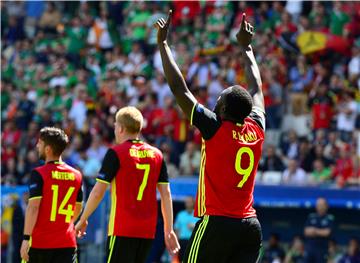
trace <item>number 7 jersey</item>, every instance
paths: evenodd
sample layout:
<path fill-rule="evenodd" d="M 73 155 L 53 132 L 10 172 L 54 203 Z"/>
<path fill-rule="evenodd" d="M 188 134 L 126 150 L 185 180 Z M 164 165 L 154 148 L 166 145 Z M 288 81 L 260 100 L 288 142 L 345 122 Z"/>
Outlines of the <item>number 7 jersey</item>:
<path fill-rule="evenodd" d="M 213 112 L 207 109 L 198 103 L 194 107 L 191 120 L 192 124 L 199 128 L 202 134 L 201 162 L 199 174 L 199 181 L 194 214 L 199 217 L 206 215 L 211 215 L 224 216 L 238 218 L 246 218 L 256 216 L 256 212 L 253 206 L 253 193 L 256 173 L 259 161 L 261 157 L 262 147 L 264 140 L 264 118 L 261 117 L 263 114 L 255 110 L 245 119 L 243 124 L 239 124 L 228 121 L 222 120 Z"/>
<path fill-rule="evenodd" d="M 108 236 L 121 236 L 137 238 L 147 238 L 151 239 L 155 237 L 158 210 L 157 203 L 156 190 L 158 184 L 168 184 L 168 176 L 166 166 L 162 154 L 160 150 L 140 140 L 129 140 L 125 142 L 114 146 L 109 149 L 104 158 L 97 180 L 99 183 L 111 184 L 111 208 L 109 217 Z"/>

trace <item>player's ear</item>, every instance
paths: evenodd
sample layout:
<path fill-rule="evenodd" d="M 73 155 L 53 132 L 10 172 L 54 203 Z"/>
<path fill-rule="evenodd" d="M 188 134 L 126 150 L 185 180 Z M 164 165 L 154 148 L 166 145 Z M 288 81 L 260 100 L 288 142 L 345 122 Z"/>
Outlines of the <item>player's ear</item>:
<path fill-rule="evenodd" d="M 44 150 L 45 154 L 48 155 L 53 153 L 52 149 L 49 145 L 45 145 Z"/>

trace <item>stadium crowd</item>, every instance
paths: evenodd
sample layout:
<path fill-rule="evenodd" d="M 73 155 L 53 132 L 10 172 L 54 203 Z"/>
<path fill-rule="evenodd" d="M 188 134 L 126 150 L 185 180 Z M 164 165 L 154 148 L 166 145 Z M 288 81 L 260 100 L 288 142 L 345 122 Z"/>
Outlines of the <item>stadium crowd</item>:
<path fill-rule="evenodd" d="M 87 184 L 92 185 L 107 148 L 114 140 L 113 127 L 115 111 L 125 105 L 138 106 L 145 118 L 143 138 L 161 148 L 169 165 L 169 173 L 171 177 L 197 175 L 200 162 L 200 134 L 184 117 L 176 104 L 163 75 L 160 57 L 156 47 L 156 33 L 153 23 L 171 7 L 175 11 L 171 39 L 177 61 L 190 87 L 201 103 L 212 109 L 221 90 L 230 85 L 245 83 L 241 57 L 234 55 L 233 39 L 243 11 L 257 30 L 253 46 L 261 69 L 266 106 L 268 138 L 259 170 L 264 176 L 267 171 L 277 171 L 281 174 L 278 184 L 334 186 L 343 187 L 359 184 L 359 157 L 358 146 L 360 122 L 359 113 L 360 64 L 360 3 L 356 2 L 208 2 L 85 2 L 2 2 L 1 106 L 2 141 L 1 148 L 1 183 L 5 185 L 21 185 L 27 183 L 31 169 L 40 165 L 35 147 L 40 126 L 51 125 L 62 127 L 72 139 L 65 156 L 65 161 L 83 171 Z M 313 53 L 303 54 L 296 41 L 298 36 L 308 30 L 325 33 L 348 43 L 345 48 L 326 46 Z"/>

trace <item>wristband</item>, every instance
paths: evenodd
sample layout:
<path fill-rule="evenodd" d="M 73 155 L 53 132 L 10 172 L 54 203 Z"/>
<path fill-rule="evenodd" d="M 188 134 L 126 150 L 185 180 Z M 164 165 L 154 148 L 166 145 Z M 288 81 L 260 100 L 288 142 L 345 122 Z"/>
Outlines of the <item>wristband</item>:
<path fill-rule="evenodd" d="M 23 240 L 29 241 L 30 239 L 30 235 L 23 235 Z"/>

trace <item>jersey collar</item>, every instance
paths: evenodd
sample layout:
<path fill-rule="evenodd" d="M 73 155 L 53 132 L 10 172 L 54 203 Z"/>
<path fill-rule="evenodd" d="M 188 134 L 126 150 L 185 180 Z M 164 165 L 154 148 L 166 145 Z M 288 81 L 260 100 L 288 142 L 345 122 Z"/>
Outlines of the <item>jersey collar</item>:
<path fill-rule="evenodd" d="M 64 164 L 64 162 L 57 160 L 53 160 L 46 163 L 47 164 Z"/>
<path fill-rule="evenodd" d="M 143 141 L 139 139 L 130 139 L 126 141 L 129 141 L 127 142 L 136 143 L 143 143 Z"/>

